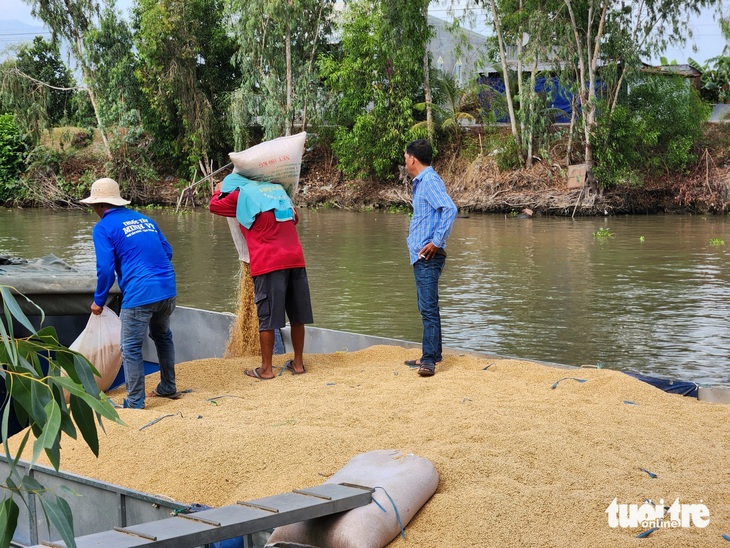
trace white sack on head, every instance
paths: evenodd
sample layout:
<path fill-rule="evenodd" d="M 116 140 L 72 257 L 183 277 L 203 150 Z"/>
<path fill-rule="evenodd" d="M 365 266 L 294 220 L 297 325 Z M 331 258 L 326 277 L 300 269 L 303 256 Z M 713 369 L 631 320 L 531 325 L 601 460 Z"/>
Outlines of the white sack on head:
<path fill-rule="evenodd" d="M 234 165 L 234 172 L 253 180 L 273 182 L 282 185 L 292 199 L 297 191 L 306 136 L 306 131 L 290 136 L 280 137 L 272 140 L 266 141 L 240 152 L 229 153 L 229 157 Z"/>
<path fill-rule="evenodd" d="M 411 454 L 405 454 L 396 450 L 378 450 L 360 454 L 351 459 L 344 466 L 324 483 L 348 483 L 377 489 L 373 493 L 373 503 L 345 512 L 276 528 L 269 539 L 267 547 L 282 543 L 296 543 L 313 545 L 319 548 L 383 548 L 401 533 L 401 523 L 404 529 L 418 511 L 437 490 L 439 478 L 438 473 L 430 460 Z"/>

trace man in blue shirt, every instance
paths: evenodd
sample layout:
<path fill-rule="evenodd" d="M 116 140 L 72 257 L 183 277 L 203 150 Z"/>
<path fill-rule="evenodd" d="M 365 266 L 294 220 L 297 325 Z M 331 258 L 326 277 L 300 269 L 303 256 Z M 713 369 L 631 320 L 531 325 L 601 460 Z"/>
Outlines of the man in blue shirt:
<path fill-rule="evenodd" d="M 404 156 L 406 169 L 412 178 L 412 190 L 413 212 L 407 242 L 411 263 L 414 269 L 418 306 L 423 321 L 422 355 L 420 359 L 405 361 L 408 366 L 418 366 L 418 375 L 423 376 L 434 376 L 436 364 L 442 361 L 442 348 L 441 323 L 438 300 L 438 282 L 446 261 L 446 253 L 444 249 L 457 215 L 457 208 L 447 193 L 444 183 L 431 166 L 433 153 L 431 145 L 427 140 L 419 139 L 408 144 Z"/>
<path fill-rule="evenodd" d="M 93 183 L 89 197 L 80 202 L 91 205 L 101 219 L 92 230 L 96 256 L 97 285 L 91 309 L 92 314 L 101 314 L 116 277 L 122 294 L 122 301 L 120 317 L 122 326 L 121 343 L 127 394 L 123 407 L 143 409 L 145 405 L 145 384 L 142 348 L 147 330 L 156 347 L 160 368 L 160 382 L 152 394 L 165 397 L 179 396 L 176 389 L 174 344 L 170 327 L 170 317 L 176 305 L 176 282 L 172 262 L 172 248 L 154 221 L 133 210 L 123 207 L 131 202 L 121 198 L 118 184 L 111 178 L 102 178 Z"/>

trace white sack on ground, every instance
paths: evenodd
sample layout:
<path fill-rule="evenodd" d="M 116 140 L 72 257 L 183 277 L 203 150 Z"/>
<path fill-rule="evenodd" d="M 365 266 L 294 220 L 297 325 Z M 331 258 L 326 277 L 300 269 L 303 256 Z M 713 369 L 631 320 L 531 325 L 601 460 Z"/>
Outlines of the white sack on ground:
<path fill-rule="evenodd" d="M 296 192 L 300 174 L 302 159 L 306 137 L 306 131 L 290 136 L 280 137 L 272 140 L 266 141 L 240 152 L 229 153 L 229 157 L 234 165 L 234 172 L 253 180 L 273 182 L 282 185 L 292 199 Z"/>
<path fill-rule="evenodd" d="M 373 498 L 375 502 L 343 513 L 275 528 L 266 546 L 272 546 L 276 543 L 298 543 L 314 545 L 320 548 L 383 548 L 401 533 L 401 526 L 398 522 L 398 515 L 404 529 L 419 510 L 437 490 L 439 478 L 438 473 L 432 463 L 427 459 L 395 450 L 375 450 L 357 455 L 324 483 L 349 483 L 374 488 Z"/>

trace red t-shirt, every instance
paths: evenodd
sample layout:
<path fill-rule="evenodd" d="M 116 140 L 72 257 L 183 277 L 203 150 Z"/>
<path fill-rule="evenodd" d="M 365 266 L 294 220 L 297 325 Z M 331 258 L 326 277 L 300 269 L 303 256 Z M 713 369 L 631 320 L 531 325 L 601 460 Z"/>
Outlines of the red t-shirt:
<path fill-rule="evenodd" d="M 257 214 L 250 230 L 239 224 L 248 246 L 250 257 L 250 269 L 252 277 L 279 270 L 305 267 L 305 263 L 303 251 L 296 229 L 296 224 L 298 217 L 295 210 L 295 220 L 277 222 L 274 212 L 271 210 Z M 235 190 L 221 198 L 219 193 L 215 193 L 211 198 L 209 206 L 211 213 L 227 217 L 235 217 L 239 191 Z"/>

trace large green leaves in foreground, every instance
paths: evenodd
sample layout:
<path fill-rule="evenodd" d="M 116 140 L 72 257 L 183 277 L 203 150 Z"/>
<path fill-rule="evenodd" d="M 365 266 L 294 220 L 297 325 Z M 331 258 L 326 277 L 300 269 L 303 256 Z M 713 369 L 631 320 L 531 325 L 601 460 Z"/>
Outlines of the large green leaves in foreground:
<path fill-rule="evenodd" d="M 99 445 L 96 423 L 103 429 L 102 417 L 123 424 L 113 406 L 98 388 L 94 376 L 100 374 L 86 358 L 59 343 L 55 329 L 51 327 L 36 329 L 29 321 L 9 287 L 0 285 L 3 315 L 0 319 L 0 375 L 7 391 L 0 425 L 5 456 L 9 466 L 9 473 L 0 486 L 3 490 L 0 502 L 0 548 L 8 548 L 17 524 L 20 502 L 28 507 L 30 494 L 37 495 L 48 523 L 56 528 L 67 546 L 75 548 L 72 513 L 68 503 L 57 493 L 48 491 L 22 468 L 17 466 L 20 456 L 33 434 L 31 468 L 43 450 L 56 471 L 60 464 L 60 441 L 62 432 L 76 440 L 78 430 L 91 450 L 98 456 Z M 15 413 L 20 425 L 30 425 L 24 432 L 16 456 L 12 455 L 7 441 L 11 411 Z M 16 338 L 12 319 L 30 334 Z M 38 309 L 42 324 L 44 317 L 43 311 L 23 296 L 19 296 Z M 64 391 L 70 395 L 67 405 Z"/>

